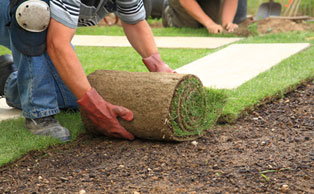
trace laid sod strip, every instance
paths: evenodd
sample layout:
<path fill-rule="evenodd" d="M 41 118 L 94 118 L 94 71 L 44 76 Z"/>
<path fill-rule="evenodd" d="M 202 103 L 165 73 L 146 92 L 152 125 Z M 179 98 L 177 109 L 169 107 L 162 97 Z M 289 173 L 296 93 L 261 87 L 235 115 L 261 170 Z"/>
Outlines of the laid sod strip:
<path fill-rule="evenodd" d="M 223 111 L 221 118 L 219 119 L 221 123 L 222 122 L 232 123 L 236 120 L 241 116 L 249 111 L 254 109 L 258 105 L 269 102 L 279 97 L 281 97 L 286 93 L 294 89 L 299 85 L 305 81 L 310 80 L 314 78 L 314 61 L 313 56 L 314 50 L 314 46 L 312 46 L 306 50 L 283 61 L 269 70 L 259 75 L 255 78 L 245 83 L 235 90 L 227 90 L 226 92 L 228 99 Z"/>
<path fill-rule="evenodd" d="M 223 95 L 214 94 L 208 98 L 200 81 L 197 77 L 190 75 L 162 73 L 134 72 L 119 71 L 97 70 L 89 75 L 88 79 L 92 87 L 94 87 L 102 97 L 113 104 L 123 106 L 131 110 L 134 115 L 134 119 L 130 122 L 120 119 L 121 125 L 138 138 L 158 140 L 179 141 L 193 140 L 201 136 L 203 132 L 214 125 L 218 117 L 224 101 Z M 87 130 L 91 131 L 95 131 L 95 127 L 82 110 L 81 114 L 83 122 Z M 215 102 L 208 102 L 208 100 L 215 100 Z M 213 114 L 216 116 L 209 116 Z"/>
<path fill-rule="evenodd" d="M 33 135 L 28 131 L 24 127 L 24 121 L 23 117 L 18 119 L 13 119 L 0 122 L 0 166 L 14 161 L 20 158 L 29 152 L 35 150 L 41 150 L 61 143 L 56 139 L 44 136 Z M 77 135 L 85 131 L 78 113 L 59 113 L 56 118 L 59 122 L 70 130 L 71 134 L 72 140 L 76 139 Z"/>

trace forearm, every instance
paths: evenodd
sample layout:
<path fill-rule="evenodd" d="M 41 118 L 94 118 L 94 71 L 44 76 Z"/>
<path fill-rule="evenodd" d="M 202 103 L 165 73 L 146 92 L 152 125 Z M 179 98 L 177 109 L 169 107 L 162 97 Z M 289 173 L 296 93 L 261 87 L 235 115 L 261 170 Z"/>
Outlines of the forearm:
<path fill-rule="evenodd" d="M 202 10 L 202 9 L 198 3 L 194 0 L 179 0 L 179 1 L 181 5 L 187 12 L 190 15 L 196 20 L 200 23 L 205 27 L 207 28 L 209 26 L 216 23 Z"/>
<path fill-rule="evenodd" d="M 232 23 L 236 13 L 238 2 L 238 0 L 225 0 L 223 4 L 222 15 L 222 24 L 224 28 L 227 24 Z"/>
<path fill-rule="evenodd" d="M 47 49 L 49 55 L 57 71 L 61 78 L 67 86 L 79 100 L 87 91 L 91 89 L 91 87 L 86 77 L 85 73 L 79 60 L 77 56 L 70 43 L 72 37 L 66 37 L 59 33 L 55 31 L 52 27 L 48 32 Z M 50 25 L 62 25 L 55 23 L 57 21 L 52 21 Z M 52 37 L 56 37 L 51 34 L 58 34 L 58 38 L 50 38 Z"/>
<path fill-rule="evenodd" d="M 122 21 L 122 25 L 126 35 L 130 43 L 133 47 L 142 57 L 143 58 L 151 56 L 153 54 L 158 52 L 154 38 L 151 30 L 149 26 L 146 21 L 147 20 L 143 20 L 135 24 L 128 24 Z"/>

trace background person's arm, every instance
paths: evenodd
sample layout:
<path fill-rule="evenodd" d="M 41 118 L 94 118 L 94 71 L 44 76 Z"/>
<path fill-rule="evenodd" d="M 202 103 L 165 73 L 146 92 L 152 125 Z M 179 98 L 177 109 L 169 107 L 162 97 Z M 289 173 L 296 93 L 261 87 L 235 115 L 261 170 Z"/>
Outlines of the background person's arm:
<path fill-rule="evenodd" d="M 222 31 L 222 26 L 221 26 L 217 24 L 205 13 L 197 2 L 196 0 L 179 0 L 179 1 L 181 5 L 187 12 L 189 14 L 196 20 L 203 25 L 207 29 L 209 33 L 221 33 Z"/>
<path fill-rule="evenodd" d="M 236 13 L 238 4 L 238 0 L 224 0 L 222 11 L 222 26 L 229 32 L 233 32 L 237 27 L 238 29 L 238 25 L 233 23 L 234 18 Z"/>

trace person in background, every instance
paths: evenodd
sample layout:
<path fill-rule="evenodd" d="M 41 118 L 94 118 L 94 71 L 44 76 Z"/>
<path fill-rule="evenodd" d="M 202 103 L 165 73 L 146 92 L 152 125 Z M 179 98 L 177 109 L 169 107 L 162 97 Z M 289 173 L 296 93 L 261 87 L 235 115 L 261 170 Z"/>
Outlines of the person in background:
<path fill-rule="evenodd" d="M 209 32 L 214 34 L 221 33 L 224 29 L 229 32 L 233 32 L 234 30 L 238 28 L 238 24 L 246 19 L 247 11 L 247 0 L 169 0 L 168 5 L 164 10 L 162 16 L 162 22 L 164 27 L 187 27 L 194 28 L 205 27 Z"/>

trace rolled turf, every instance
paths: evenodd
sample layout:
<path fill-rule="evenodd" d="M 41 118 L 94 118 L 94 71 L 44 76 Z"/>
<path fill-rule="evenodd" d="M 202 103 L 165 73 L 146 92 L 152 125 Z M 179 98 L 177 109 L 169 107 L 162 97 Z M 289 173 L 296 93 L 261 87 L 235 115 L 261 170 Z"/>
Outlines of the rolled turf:
<path fill-rule="evenodd" d="M 145 139 L 177 141 L 193 140 L 199 137 L 216 122 L 223 103 L 223 95 L 219 92 L 204 90 L 203 86 L 200 80 L 194 75 L 162 73 L 136 72 L 97 70 L 89 75 L 88 79 L 92 87 L 94 87 L 103 98 L 113 104 L 123 106 L 131 110 L 135 116 L 131 123 L 119 118 L 120 124 L 137 137 Z M 95 127 L 87 117 L 83 111 L 81 111 L 82 120 L 86 129 L 93 132 Z"/>

